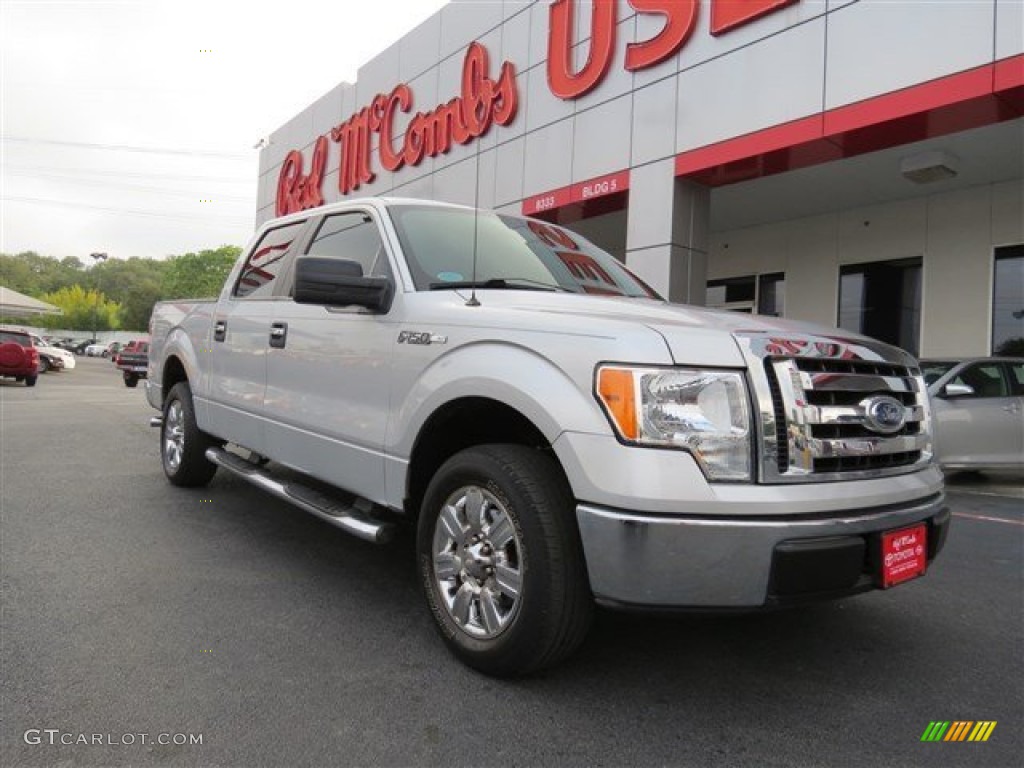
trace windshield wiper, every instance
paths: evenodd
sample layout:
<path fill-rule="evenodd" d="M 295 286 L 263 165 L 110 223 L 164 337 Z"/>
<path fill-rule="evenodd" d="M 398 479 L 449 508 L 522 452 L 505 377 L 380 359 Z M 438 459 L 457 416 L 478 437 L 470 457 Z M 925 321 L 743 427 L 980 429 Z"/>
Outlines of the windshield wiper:
<path fill-rule="evenodd" d="M 573 292 L 561 285 L 548 283 L 527 278 L 507 277 L 509 278 L 493 278 L 481 281 L 466 281 L 434 282 L 429 284 L 429 290 L 458 289 L 481 288 L 515 290 L 531 290 Z"/>

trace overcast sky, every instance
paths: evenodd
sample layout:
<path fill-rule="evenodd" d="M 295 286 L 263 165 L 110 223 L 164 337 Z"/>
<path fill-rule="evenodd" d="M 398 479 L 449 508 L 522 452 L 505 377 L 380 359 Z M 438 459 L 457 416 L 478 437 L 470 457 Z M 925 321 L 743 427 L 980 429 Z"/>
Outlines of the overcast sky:
<path fill-rule="evenodd" d="M 86 257 L 100 250 L 117 259 L 138 256 L 161 257 L 224 244 L 244 245 L 253 230 L 257 177 L 257 142 L 342 81 L 355 82 L 357 68 L 445 5 L 444 0 L 75 0 L 0 0 L 0 124 L 0 250 L 9 253 L 33 250 L 46 255 Z"/>

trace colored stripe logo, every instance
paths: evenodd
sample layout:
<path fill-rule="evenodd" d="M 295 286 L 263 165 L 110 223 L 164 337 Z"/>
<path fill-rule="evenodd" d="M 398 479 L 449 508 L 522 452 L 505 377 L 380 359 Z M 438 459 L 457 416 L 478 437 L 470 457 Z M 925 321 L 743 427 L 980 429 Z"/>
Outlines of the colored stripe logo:
<path fill-rule="evenodd" d="M 920 738 L 921 742 L 934 742 L 943 741 L 961 742 L 965 741 L 978 742 L 988 741 L 998 721 L 931 721 Z"/>

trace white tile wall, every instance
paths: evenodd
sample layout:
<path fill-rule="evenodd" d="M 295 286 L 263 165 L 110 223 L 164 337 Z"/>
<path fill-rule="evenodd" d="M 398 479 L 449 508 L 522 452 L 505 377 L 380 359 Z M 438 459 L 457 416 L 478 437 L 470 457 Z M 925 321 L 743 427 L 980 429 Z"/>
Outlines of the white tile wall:
<path fill-rule="evenodd" d="M 572 159 L 573 121 L 569 119 L 555 123 L 545 128 L 540 129 L 526 137 L 529 142 L 526 158 L 524 178 L 524 197 L 569 185 L 572 179 Z"/>
<path fill-rule="evenodd" d="M 637 165 L 674 155 L 676 134 L 677 100 L 677 88 L 676 75 L 669 78 L 635 91 L 633 95 L 632 130 L 632 145 L 631 165 Z"/>
<path fill-rule="evenodd" d="M 522 137 L 499 145 L 495 149 L 496 163 L 494 193 L 496 205 L 501 206 L 520 200 L 524 197 L 523 190 L 523 177 L 525 161 L 525 141 Z"/>
<path fill-rule="evenodd" d="M 440 51 L 441 12 L 437 12 L 413 30 L 399 42 L 399 75 L 401 82 L 409 82 L 436 65 L 441 58 Z"/>
<path fill-rule="evenodd" d="M 313 106 L 312 129 L 314 137 L 328 134 L 332 128 L 342 122 L 349 115 L 343 114 L 344 100 L 343 95 L 346 85 L 340 84 L 320 98 Z"/>
<path fill-rule="evenodd" d="M 825 24 L 822 18 L 792 28 L 733 54 L 681 72 L 678 81 L 678 113 L 676 149 L 681 152 L 819 112 L 822 105 L 823 71 L 820 63 L 824 60 Z"/>
<path fill-rule="evenodd" d="M 1024 0 L 996 0 L 996 30 L 995 59 L 1001 59 L 1024 53 Z"/>
<path fill-rule="evenodd" d="M 353 109 L 360 109 L 368 105 L 377 94 L 390 92 L 400 81 L 400 44 L 396 43 L 367 63 L 359 68 L 356 86 L 356 102 Z"/>
<path fill-rule="evenodd" d="M 630 163 L 632 97 L 629 93 L 614 100 L 577 114 L 574 122 L 572 147 L 572 181 L 581 181 L 628 168 Z"/>
<path fill-rule="evenodd" d="M 445 57 L 463 49 L 470 43 L 501 24 L 503 17 L 502 3 L 495 0 L 453 0 L 441 9 L 441 39 L 440 56 Z"/>
<path fill-rule="evenodd" d="M 702 3 L 696 30 L 679 55 L 679 69 L 685 70 L 768 39 L 775 35 L 811 20 L 822 17 L 826 12 L 827 6 L 824 0 L 801 0 L 795 4 L 779 9 L 717 37 L 710 35 L 710 9 L 708 3 Z M 813 69 L 820 68 L 819 60 L 807 60 L 804 65 Z"/>
<path fill-rule="evenodd" d="M 828 16 L 828 52 L 825 109 L 830 109 L 988 63 L 992 58 L 993 45 L 994 5 L 990 0 L 945 0 L 923 3 L 916 0 L 863 0 L 841 8 Z"/>
<path fill-rule="evenodd" d="M 523 105 L 525 106 L 526 120 L 525 127 L 527 132 L 533 131 L 541 127 L 572 116 L 574 112 L 574 105 L 572 101 L 564 101 L 554 96 L 551 92 L 548 85 L 545 66 L 541 65 L 532 69 L 519 79 L 521 85 L 525 76 L 525 89 Z"/>

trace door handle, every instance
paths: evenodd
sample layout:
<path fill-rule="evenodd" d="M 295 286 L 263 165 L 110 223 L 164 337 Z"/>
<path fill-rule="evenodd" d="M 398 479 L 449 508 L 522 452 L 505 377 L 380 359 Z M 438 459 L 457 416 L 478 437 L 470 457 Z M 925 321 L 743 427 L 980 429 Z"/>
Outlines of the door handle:
<path fill-rule="evenodd" d="M 271 348 L 284 348 L 286 344 L 287 334 L 287 323 L 280 322 L 276 322 L 271 325 L 269 343 Z"/>
<path fill-rule="evenodd" d="M 223 342 L 226 337 L 226 327 L 227 325 L 226 320 L 216 320 L 214 326 L 214 341 Z"/>

